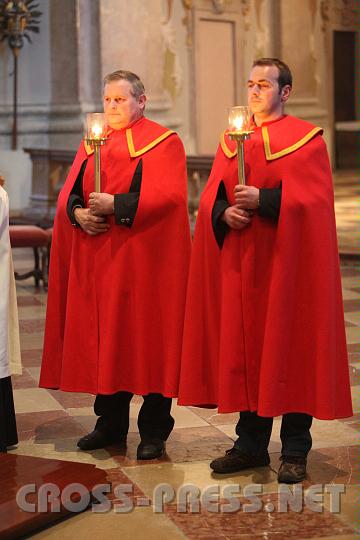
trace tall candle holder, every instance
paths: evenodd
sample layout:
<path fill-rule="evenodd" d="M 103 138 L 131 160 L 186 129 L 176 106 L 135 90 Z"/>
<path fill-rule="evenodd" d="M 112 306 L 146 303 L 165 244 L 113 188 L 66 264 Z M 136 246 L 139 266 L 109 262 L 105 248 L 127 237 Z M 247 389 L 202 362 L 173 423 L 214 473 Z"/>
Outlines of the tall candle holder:
<path fill-rule="evenodd" d="M 91 146 L 94 150 L 95 174 L 95 180 L 94 191 L 99 193 L 101 190 L 101 157 L 100 148 L 106 143 L 107 123 L 105 113 L 88 113 L 86 120 L 86 134 L 85 139 L 87 144 Z"/>
<path fill-rule="evenodd" d="M 246 183 L 244 153 L 244 141 L 249 139 L 252 132 L 251 127 L 251 112 L 249 106 L 236 106 L 229 109 L 229 130 L 228 134 L 229 138 L 236 141 L 237 145 L 238 173 L 238 183 L 245 186 Z"/>

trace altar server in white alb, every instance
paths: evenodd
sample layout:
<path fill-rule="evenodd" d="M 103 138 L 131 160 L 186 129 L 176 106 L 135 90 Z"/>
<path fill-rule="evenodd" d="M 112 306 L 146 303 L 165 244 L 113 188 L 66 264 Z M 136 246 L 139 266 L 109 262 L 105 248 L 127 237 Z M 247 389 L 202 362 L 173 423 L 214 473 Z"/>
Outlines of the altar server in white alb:
<path fill-rule="evenodd" d="M 0 292 L 0 410 L 0 452 L 6 452 L 8 447 L 18 443 L 11 379 L 11 374 L 21 374 L 21 365 L 18 316 L 16 297 L 16 292 L 9 234 L 9 206 L 8 195 L 2 186 L 4 181 L 0 174 Z"/>

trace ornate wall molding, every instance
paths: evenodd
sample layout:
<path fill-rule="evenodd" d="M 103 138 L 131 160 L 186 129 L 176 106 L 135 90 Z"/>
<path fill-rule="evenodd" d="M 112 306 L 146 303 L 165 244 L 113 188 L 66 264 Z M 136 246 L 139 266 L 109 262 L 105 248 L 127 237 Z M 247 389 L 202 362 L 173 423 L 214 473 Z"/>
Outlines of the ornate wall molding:
<path fill-rule="evenodd" d="M 251 12 L 251 4 L 250 0 L 241 0 L 241 13 L 244 19 L 244 25 L 245 31 L 249 31 L 251 26 L 251 16 L 250 18 Z"/>
<path fill-rule="evenodd" d="M 192 47 L 193 45 L 193 25 L 192 16 L 193 0 L 182 0 L 182 3 L 184 11 L 184 16 L 182 19 L 182 24 L 185 26 L 187 31 L 186 42 L 187 47 Z"/>
<path fill-rule="evenodd" d="M 322 26 L 321 27 L 322 31 L 326 31 L 326 29 L 329 23 L 331 17 L 330 8 L 330 0 L 321 0 L 320 5 L 320 13 L 322 22 Z"/>
<path fill-rule="evenodd" d="M 181 93 L 183 78 L 183 72 L 180 60 L 179 50 L 176 39 L 176 32 L 173 20 L 173 0 L 168 0 L 167 5 L 167 13 L 164 20 L 161 25 L 162 35 L 165 49 L 164 52 L 164 86 L 171 96 L 172 100 Z"/>
<path fill-rule="evenodd" d="M 326 31 L 329 25 L 334 26 L 341 27 L 345 30 L 353 29 L 354 31 L 358 31 L 359 21 L 359 16 L 357 3 L 353 0 L 321 0 L 320 5 L 320 11 L 322 22 L 322 31 Z"/>
<path fill-rule="evenodd" d="M 213 12 L 217 14 L 221 14 L 225 11 L 227 6 L 228 0 L 211 0 Z"/>

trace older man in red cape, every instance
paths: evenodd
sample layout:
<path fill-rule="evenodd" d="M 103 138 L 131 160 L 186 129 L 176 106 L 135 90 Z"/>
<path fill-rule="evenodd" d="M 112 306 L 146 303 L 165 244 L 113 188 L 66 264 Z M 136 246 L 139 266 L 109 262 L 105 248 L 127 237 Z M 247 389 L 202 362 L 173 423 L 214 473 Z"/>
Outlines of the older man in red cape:
<path fill-rule="evenodd" d="M 274 416 L 283 415 L 281 429 L 282 451 L 278 481 L 291 483 L 301 481 L 306 474 L 306 458 L 311 446 L 310 428 L 313 416 L 324 420 L 352 415 L 334 212 L 332 180 L 325 144 L 321 136 L 322 130 L 304 121 L 284 114 L 284 106 L 292 87 L 292 75 L 287 65 L 277 59 L 260 59 L 254 63 L 248 83 L 248 100 L 253 114 L 254 132 L 245 145 L 246 186 L 237 185 L 236 143 L 225 133 L 222 138 L 208 183 L 202 196 L 195 234 L 188 289 L 179 398 L 180 405 L 217 406 L 220 413 L 241 411 L 236 430 L 238 437 L 233 448 L 209 465 L 217 473 L 227 473 L 269 464 L 268 448 Z"/>
<path fill-rule="evenodd" d="M 96 393 L 95 412 L 99 417 L 94 431 L 79 440 L 78 445 L 84 451 L 126 441 L 129 424 L 129 404 L 134 393 L 145 397 L 138 418 L 141 441 L 137 453 L 138 459 L 158 458 L 164 453 L 166 440 L 172 430 L 174 421 L 170 414 L 171 398 L 177 396 L 187 274 L 190 251 L 190 238 L 187 207 L 187 180 L 185 155 L 181 141 L 175 133 L 143 116 L 146 98 L 142 81 L 132 72 L 118 71 L 106 76 L 104 83 L 104 109 L 110 127 L 106 144 L 101 150 L 101 177 L 103 193 L 94 193 L 94 156 L 91 149 L 82 143 L 60 196 L 55 223 L 50 266 L 49 293 L 40 386 L 74 392 Z"/>

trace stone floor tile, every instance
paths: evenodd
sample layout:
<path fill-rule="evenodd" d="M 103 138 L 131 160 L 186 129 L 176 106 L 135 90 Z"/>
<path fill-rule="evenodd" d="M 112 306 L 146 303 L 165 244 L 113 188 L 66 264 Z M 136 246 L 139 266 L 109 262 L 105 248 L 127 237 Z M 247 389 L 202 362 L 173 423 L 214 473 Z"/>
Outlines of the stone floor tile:
<path fill-rule="evenodd" d="M 345 328 L 346 332 L 346 337 L 347 343 L 359 343 L 359 330 L 358 326 L 350 326 L 352 327 L 347 327 Z"/>
<path fill-rule="evenodd" d="M 42 348 L 43 344 L 43 333 L 41 332 L 39 333 L 21 333 L 20 336 L 20 340 L 21 350 L 29 350 Z"/>
<path fill-rule="evenodd" d="M 112 512 L 104 514 L 98 514 L 88 511 L 77 515 L 44 531 L 32 536 L 33 540 L 51 539 L 72 540 L 88 540 L 92 538 L 111 540 L 135 540 L 139 539 L 154 540 L 186 540 L 186 538 L 173 521 L 163 514 L 154 514 L 150 508 L 136 508 L 132 512 L 126 513 L 118 513 Z"/>
<path fill-rule="evenodd" d="M 34 297 L 28 297 L 24 296 L 23 298 L 37 303 L 34 305 L 26 305 L 22 306 L 18 304 L 18 314 L 20 320 L 45 319 L 46 313 L 46 307 L 38 298 Z"/>
<path fill-rule="evenodd" d="M 29 350 L 21 350 L 21 355 L 22 363 L 23 367 L 34 367 L 39 366 L 39 368 L 41 364 L 42 352 L 42 348 L 34 349 L 36 348 Z"/>
<path fill-rule="evenodd" d="M 345 320 L 355 325 L 355 326 L 359 326 L 360 322 L 360 315 L 358 311 L 354 311 L 350 312 L 346 312 L 345 315 Z"/>
<path fill-rule="evenodd" d="M 259 497 L 263 509 L 257 512 L 246 512 L 242 510 L 243 505 L 238 512 L 211 512 L 203 508 L 197 513 L 179 513 L 175 505 L 168 505 L 165 512 L 183 532 L 189 540 L 261 540 L 265 538 L 269 540 L 287 540 L 294 537 L 298 540 L 305 538 L 315 538 L 337 534 L 352 534 L 353 530 L 334 515 L 326 510 L 322 513 L 316 513 L 305 506 L 301 512 L 290 511 L 282 513 L 278 512 L 278 494 L 267 494 Z M 239 497 L 240 505 L 249 504 L 249 500 Z M 226 505 L 226 500 L 221 503 Z"/>
<path fill-rule="evenodd" d="M 344 485 L 344 493 L 340 493 L 340 512 L 335 515 L 342 521 L 342 522 L 348 526 L 352 527 L 358 534 L 358 539 L 359 537 L 359 488 L 357 484 L 353 485 Z M 330 509 L 330 498 L 328 494 L 324 499 L 324 503 L 326 508 Z"/>
<path fill-rule="evenodd" d="M 43 303 L 37 298 L 33 296 L 26 296 L 18 295 L 17 298 L 17 303 L 19 311 L 19 312 L 23 310 L 24 307 L 30 307 L 32 308 L 31 312 L 35 307 L 42 306 L 43 306 Z"/>
<path fill-rule="evenodd" d="M 213 473 L 209 466 L 209 461 L 202 461 L 187 463 L 164 463 L 150 464 L 145 467 L 138 466 L 130 467 L 124 467 L 124 471 L 131 480 L 137 484 L 147 497 L 152 498 L 154 490 L 159 484 L 168 484 L 174 491 L 176 496 L 180 487 L 184 485 L 191 484 L 202 490 L 210 486 L 215 485 L 219 486 L 220 493 L 223 494 L 224 487 L 230 485 L 240 486 L 240 491 L 246 486 L 250 484 L 262 484 L 263 493 L 271 493 L 276 492 L 278 488 L 277 477 L 277 471 L 274 467 L 278 465 L 277 459 L 273 467 L 263 467 L 255 469 L 249 469 L 240 473 L 221 475 Z M 171 503 L 176 504 L 176 497 Z"/>
<path fill-rule="evenodd" d="M 12 375 L 11 379 L 13 388 L 14 389 L 34 388 L 37 387 L 37 380 L 34 379 L 28 369 L 24 368 L 23 367 L 22 374 L 20 375 Z"/>
<path fill-rule="evenodd" d="M 359 380 L 360 382 L 359 374 L 360 376 L 360 371 L 358 368 L 351 365 L 349 365 L 349 372 L 350 382 L 351 386 L 359 386 Z"/>
<path fill-rule="evenodd" d="M 228 424 L 232 424 L 232 425 L 236 424 L 239 418 L 239 413 L 235 413 L 219 414 L 217 413 L 217 409 L 211 409 L 195 407 L 189 407 L 190 410 L 205 420 L 211 425 L 217 425 L 221 424 L 225 425 Z"/>
<path fill-rule="evenodd" d="M 343 300 L 358 300 L 359 296 L 357 292 L 356 291 L 344 288 L 342 292 L 343 298 Z"/>
<path fill-rule="evenodd" d="M 354 413 L 358 412 L 360 407 L 360 386 L 358 385 L 356 386 L 352 386 L 351 389 L 352 399 L 353 409 Z"/>
<path fill-rule="evenodd" d="M 307 479 L 310 484 L 335 484 L 354 485 L 358 484 L 359 475 L 358 445 L 346 446 L 336 447 L 321 448 L 311 451 L 308 458 L 307 473 Z"/>
<path fill-rule="evenodd" d="M 37 442 L 34 440 L 28 440 L 20 441 L 16 447 L 12 447 L 8 452 L 23 455 L 78 462 L 79 463 L 88 463 L 93 464 L 102 469 L 112 469 L 118 466 L 118 462 L 104 449 L 88 452 L 80 451 L 76 445 L 78 437 L 66 438 L 60 436 L 45 442 Z"/>
<path fill-rule="evenodd" d="M 92 408 L 95 398 L 96 397 L 90 394 L 70 392 L 65 392 L 58 390 L 48 390 L 49 394 L 55 399 L 66 409 L 76 409 L 85 407 L 90 408 L 92 416 L 95 418 Z"/>
<path fill-rule="evenodd" d="M 61 440 L 74 437 L 79 438 L 83 433 L 83 429 L 69 414 L 62 410 L 53 411 L 34 412 L 30 414 L 26 413 L 21 413 L 16 416 L 18 435 L 20 441 L 32 440 L 36 443 L 42 444 L 55 439 Z"/>
<path fill-rule="evenodd" d="M 44 389 L 34 387 L 36 388 L 16 389 L 14 391 L 14 396 L 15 408 L 17 413 L 29 413 L 43 411 L 62 409 L 62 406 Z"/>

